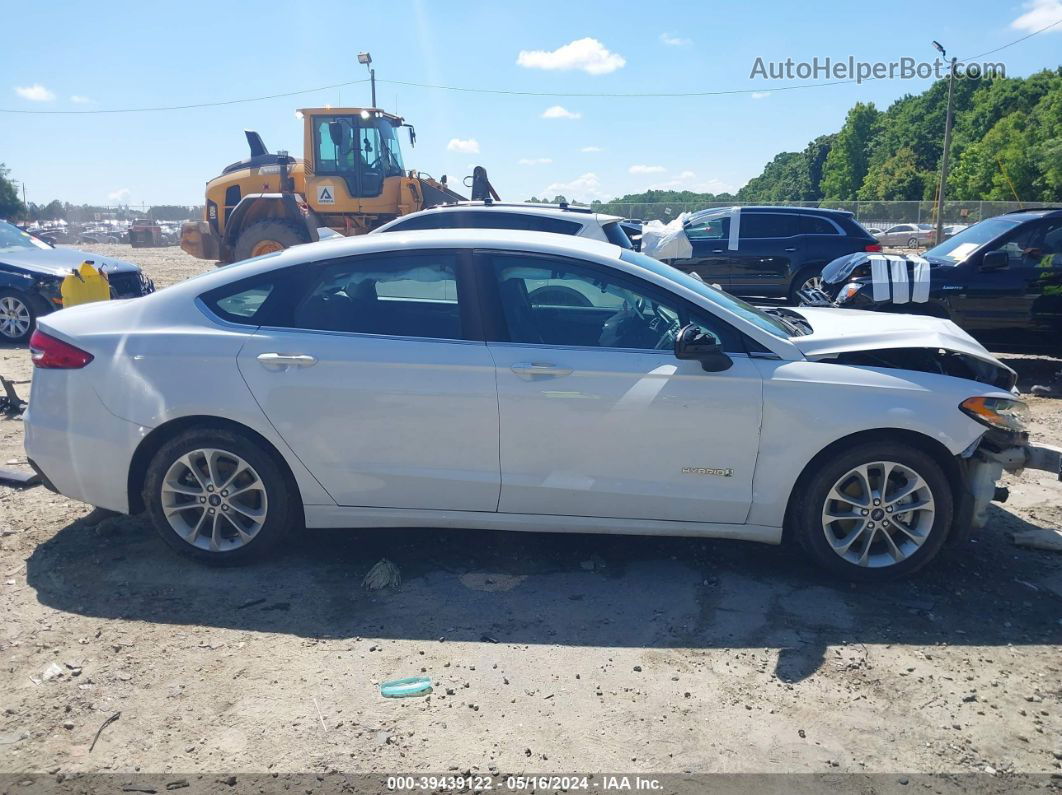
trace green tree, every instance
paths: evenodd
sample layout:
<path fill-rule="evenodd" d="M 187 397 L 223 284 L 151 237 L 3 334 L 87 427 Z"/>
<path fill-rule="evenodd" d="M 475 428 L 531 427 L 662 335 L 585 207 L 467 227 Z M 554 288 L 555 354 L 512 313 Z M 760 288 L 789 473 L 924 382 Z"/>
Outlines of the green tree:
<path fill-rule="evenodd" d="M 888 201 L 921 200 L 926 192 L 927 185 L 933 184 L 933 173 L 919 169 L 914 151 L 907 147 L 903 147 L 892 156 L 878 164 L 871 166 L 857 194 L 858 200 L 884 200 Z"/>
<path fill-rule="evenodd" d="M 821 187 L 824 198 L 834 201 L 854 199 L 868 170 L 870 143 L 880 114 L 872 103 L 857 103 L 848 113 L 845 123 L 824 162 Z"/>
<path fill-rule="evenodd" d="M 12 219 L 22 217 L 26 212 L 27 208 L 19 197 L 15 183 L 8 179 L 9 170 L 0 162 L 0 218 Z"/>

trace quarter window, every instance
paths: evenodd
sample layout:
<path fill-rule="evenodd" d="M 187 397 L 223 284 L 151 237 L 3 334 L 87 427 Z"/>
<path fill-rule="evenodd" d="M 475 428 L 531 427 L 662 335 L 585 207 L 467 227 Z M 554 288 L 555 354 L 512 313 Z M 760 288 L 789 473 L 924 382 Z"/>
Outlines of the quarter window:
<path fill-rule="evenodd" d="M 740 335 L 721 320 L 711 317 L 669 292 L 635 278 L 567 260 L 505 255 L 492 257 L 497 280 L 502 316 L 509 341 L 521 343 L 644 350 L 672 350 L 678 329 L 689 323 L 695 323 L 705 332 L 721 342 L 727 350 L 742 351 Z"/>
<path fill-rule="evenodd" d="M 806 234 L 823 234 L 836 235 L 837 231 L 833 224 L 825 218 L 809 215 L 801 215 L 799 220 L 801 233 Z"/>

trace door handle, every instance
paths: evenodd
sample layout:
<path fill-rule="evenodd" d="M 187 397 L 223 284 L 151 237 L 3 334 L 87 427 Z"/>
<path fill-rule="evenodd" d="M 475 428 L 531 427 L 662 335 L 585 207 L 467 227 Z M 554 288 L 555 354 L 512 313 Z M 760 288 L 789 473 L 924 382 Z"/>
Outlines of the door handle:
<path fill-rule="evenodd" d="M 257 360 L 265 367 L 269 369 L 286 369 L 290 367 L 310 367 L 317 363 L 317 357 L 307 354 L 283 354 L 272 352 L 268 352 L 257 355 Z"/>
<path fill-rule="evenodd" d="M 790 248 L 785 248 L 784 251 L 789 252 L 794 252 L 798 249 L 795 247 L 788 247 Z"/>
<path fill-rule="evenodd" d="M 519 377 L 531 378 L 545 376 L 555 377 L 568 375 L 572 373 L 572 368 L 561 367 L 551 363 L 537 362 L 520 362 L 512 364 L 510 370 Z"/>

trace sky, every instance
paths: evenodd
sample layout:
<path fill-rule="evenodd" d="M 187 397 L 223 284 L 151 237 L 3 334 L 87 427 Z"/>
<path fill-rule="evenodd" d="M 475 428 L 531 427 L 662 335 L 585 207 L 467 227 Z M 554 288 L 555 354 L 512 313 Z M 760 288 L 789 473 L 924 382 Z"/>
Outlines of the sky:
<path fill-rule="evenodd" d="M 901 96 L 926 90 L 932 78 L 892 79 L 817 87 L 823 77 L 768 79 L 752 76 L 756 62 L 813 61 L 896 62 L 905 57 L 932 62 L 934 38 L 961 60 L 989 51 L 1062 19 L 1062 0 L 965 0 L 961 3 L 744 2 L 583 2 L 474 0 L 302 3 L 182 0 L 175 5 L 115 1 L 97 5 L 55 0 L 35 4 L 2 2 L 5 38 L 0 54 L 0 110 L 91 111 L 218 102 L 296 91 L 367 78 L 357 52 L 370 50 L 378 78 L 378 104 L 416 124 L 417 147 L 405 147 L 406 165 L 458 185 L 476 164 L 484 165 L 503 199 L 564 195 L 574 200 L 606 199 L 655 187 L 716 192 L 737 190 L 779 152 L 802 149 L 813 137 L 839 129 L 849 108 L 860 99 L 884 108 Z M 302 154 L 302 127 L 296 108 L 370 105 L 368 83 L 267 100 L 203 108 L 139 113 L 31 114 L 0 113 L 0 159 L 34 202 L 200 204 L 205 182 L 248 153 L 242 130 L 257 129 L 270 149 Z M 1062 64 L 1062 24 L 983 59 L 1003 63 L 1011 77 Z M 450 91 L 396 84 L 390 81 L 544 94 L 649 94 L 643 97 L 537 96 Z M 726 95 L 668 98 L 660 93 L 741 91 Z"/>

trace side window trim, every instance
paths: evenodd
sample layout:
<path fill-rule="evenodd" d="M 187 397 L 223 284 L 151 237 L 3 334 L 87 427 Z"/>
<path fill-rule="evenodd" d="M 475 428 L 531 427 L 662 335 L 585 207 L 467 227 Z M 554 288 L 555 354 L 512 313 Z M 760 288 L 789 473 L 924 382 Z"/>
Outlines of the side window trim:
<path fill-rule="evenodd" d="M 669 350 L 658 351 L 630 348 L 514 342 L 508 338 L 508 330 L 503 313 L 499 288 L 493 261 L 494 256 L 523 257 L 539 261 L 552 261 L 597 272 L 604 276 L 615 277 L 617 281 L 634 283 L 640 288 L 643 284 L 649 293 L 664 294 L 687 313 L 706 316 L 725 330 L 735 344 L 729 346 L 737 349 L 726 353 L 748 354 L 747 340 L 742 332 L 708 310 L 659 285 L 591 261 L 530 251 L 499 249 L 475 249 L 470 252 L 475 271 L 483 333 L 483 339 L 488 343 L 557 349 L 674 354 Z"/>

